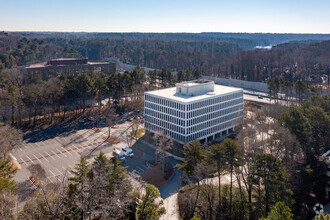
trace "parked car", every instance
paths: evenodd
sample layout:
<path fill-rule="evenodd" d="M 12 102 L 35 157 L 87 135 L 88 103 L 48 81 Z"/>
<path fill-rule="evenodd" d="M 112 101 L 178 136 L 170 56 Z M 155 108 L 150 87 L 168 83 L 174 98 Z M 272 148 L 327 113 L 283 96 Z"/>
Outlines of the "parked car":
<path fill-rule="evenodd" d="M 94 121 L 94 118 L 92 117 L 88 117 L 89 122 L 90 121 Z"/>
<path fill-rule="evenodd" d="M 263 99 L 263 97 L 259 95 L 258 98 L 259 99 Z"/>
<path fill-rule="evenodd" d="M 122 149 L 126 154 L 128 156 L 132 158 L 134 157 L 134 153 L 133 153 L 132 149 L 126 146 L 127 147 L 123 147 Z"/>
<path fill-rule="evenodd" d="M 118 156 L 121 161 L 124 161 L 125 159 L 125 154 L 123 152 L 116 149 L 113 151 L 114 156 L 115 155 Z"/>
<path fill-rule="evenodd" d="M 81 123 L 84 123 L 86 121 L 82 119 L 77 122 Z"/>

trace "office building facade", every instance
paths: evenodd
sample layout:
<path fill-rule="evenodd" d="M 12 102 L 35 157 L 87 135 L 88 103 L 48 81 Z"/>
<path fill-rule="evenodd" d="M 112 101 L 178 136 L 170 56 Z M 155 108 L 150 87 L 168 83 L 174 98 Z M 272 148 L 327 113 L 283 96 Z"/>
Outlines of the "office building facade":
<path fill-rule="evenodd" d="M 169 135 L 175 141 L 184 145 L 196 140 L 203 142 L 211 142 L 222 138 L 230 133 L 237 126 L 242 122 L 243 114 L 243 90 L 225 86 L 215 85 L 213 81 L 203 80 L 190 81 L 192 82 L 178 83 L 175 87 L 148 92 L 145 92 L 145 128 L 147 134 L 152 134 L 158 132 L 164 135 Z"/>

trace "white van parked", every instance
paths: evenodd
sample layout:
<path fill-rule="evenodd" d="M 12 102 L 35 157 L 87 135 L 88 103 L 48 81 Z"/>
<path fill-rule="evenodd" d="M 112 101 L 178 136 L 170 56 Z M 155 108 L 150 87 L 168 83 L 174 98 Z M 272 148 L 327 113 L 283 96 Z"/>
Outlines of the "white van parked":
<path fill-rule="evenodd" d="M 134 153 L 133 153 L 132 149 L 126 146 L 127 147 L 123 147 L 122 149 L 126 154 L 128 156 L 132 158 L 134 157 Z"/>
<path fill-rule="evenodd" d="M 125 159 L 125 154 L 122 152 L 116 149 L 113 151 L 113 154 L 118 156 L 121 161 L 124 161 Z"/>

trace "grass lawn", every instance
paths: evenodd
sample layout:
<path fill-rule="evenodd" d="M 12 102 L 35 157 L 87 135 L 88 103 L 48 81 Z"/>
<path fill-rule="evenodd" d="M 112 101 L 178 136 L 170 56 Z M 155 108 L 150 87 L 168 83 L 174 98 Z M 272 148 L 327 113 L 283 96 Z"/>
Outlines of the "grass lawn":
<path fill-rule="evenodd" d="M 131 131 L 130 134 L 132 136 L 138 139 L 142 137 L 143 137 L 143 136 L 145 133 L 145 129 L 143 128 L 139 128 L 141 129 Z"/>

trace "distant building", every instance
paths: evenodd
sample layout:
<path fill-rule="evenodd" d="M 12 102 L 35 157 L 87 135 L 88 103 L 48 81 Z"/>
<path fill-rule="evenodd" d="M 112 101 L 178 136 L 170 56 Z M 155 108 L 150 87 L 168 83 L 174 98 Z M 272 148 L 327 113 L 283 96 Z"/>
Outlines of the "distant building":
<path fill-rule="evenodd" d="M 57 65 L 79 65 L 88 64 L 88 59 L 84 58 L 60 58 L 58 59 L 53 59 L 48 61 L 47 64 L 48 65 L 56 66 Z"/>
<path fill-rule="evenodd" d="M 116 62 L 95 62 L 89 61 L 85 58 L 60 58 L 58 59 L 53 59 L 43 63 L 34 64 L 27 67 L 26 66 L 26 70 L 34 76 L 41 75 L 43 79 L 56 76 L 63 74 L 67 76 L 74 76 L 84 71 L 89 71 L 87 70 L 98 72 L 102 72 L 106 74 L 113 74 L 117 72 L 117 66 Z"/>
<path fill-rule="evenodd" d="M 147 134 L 152 134 L 156 132 L 161 132 L 165 135 L 169 135 L 176 142 L 182 144 L 186 144 L 196 140 L 203 142 L 209 142 L 220 139 L 229 134 L 233 131 L 235 127 L 241 123 L 243 116 L 243 90 L 231 87 L 215 85 L 213 81 L 205 80 L 194 81 L 176 84 L 176 87 L 168 88 L 149 92 L 145 92 L 145 128 Z"/>

